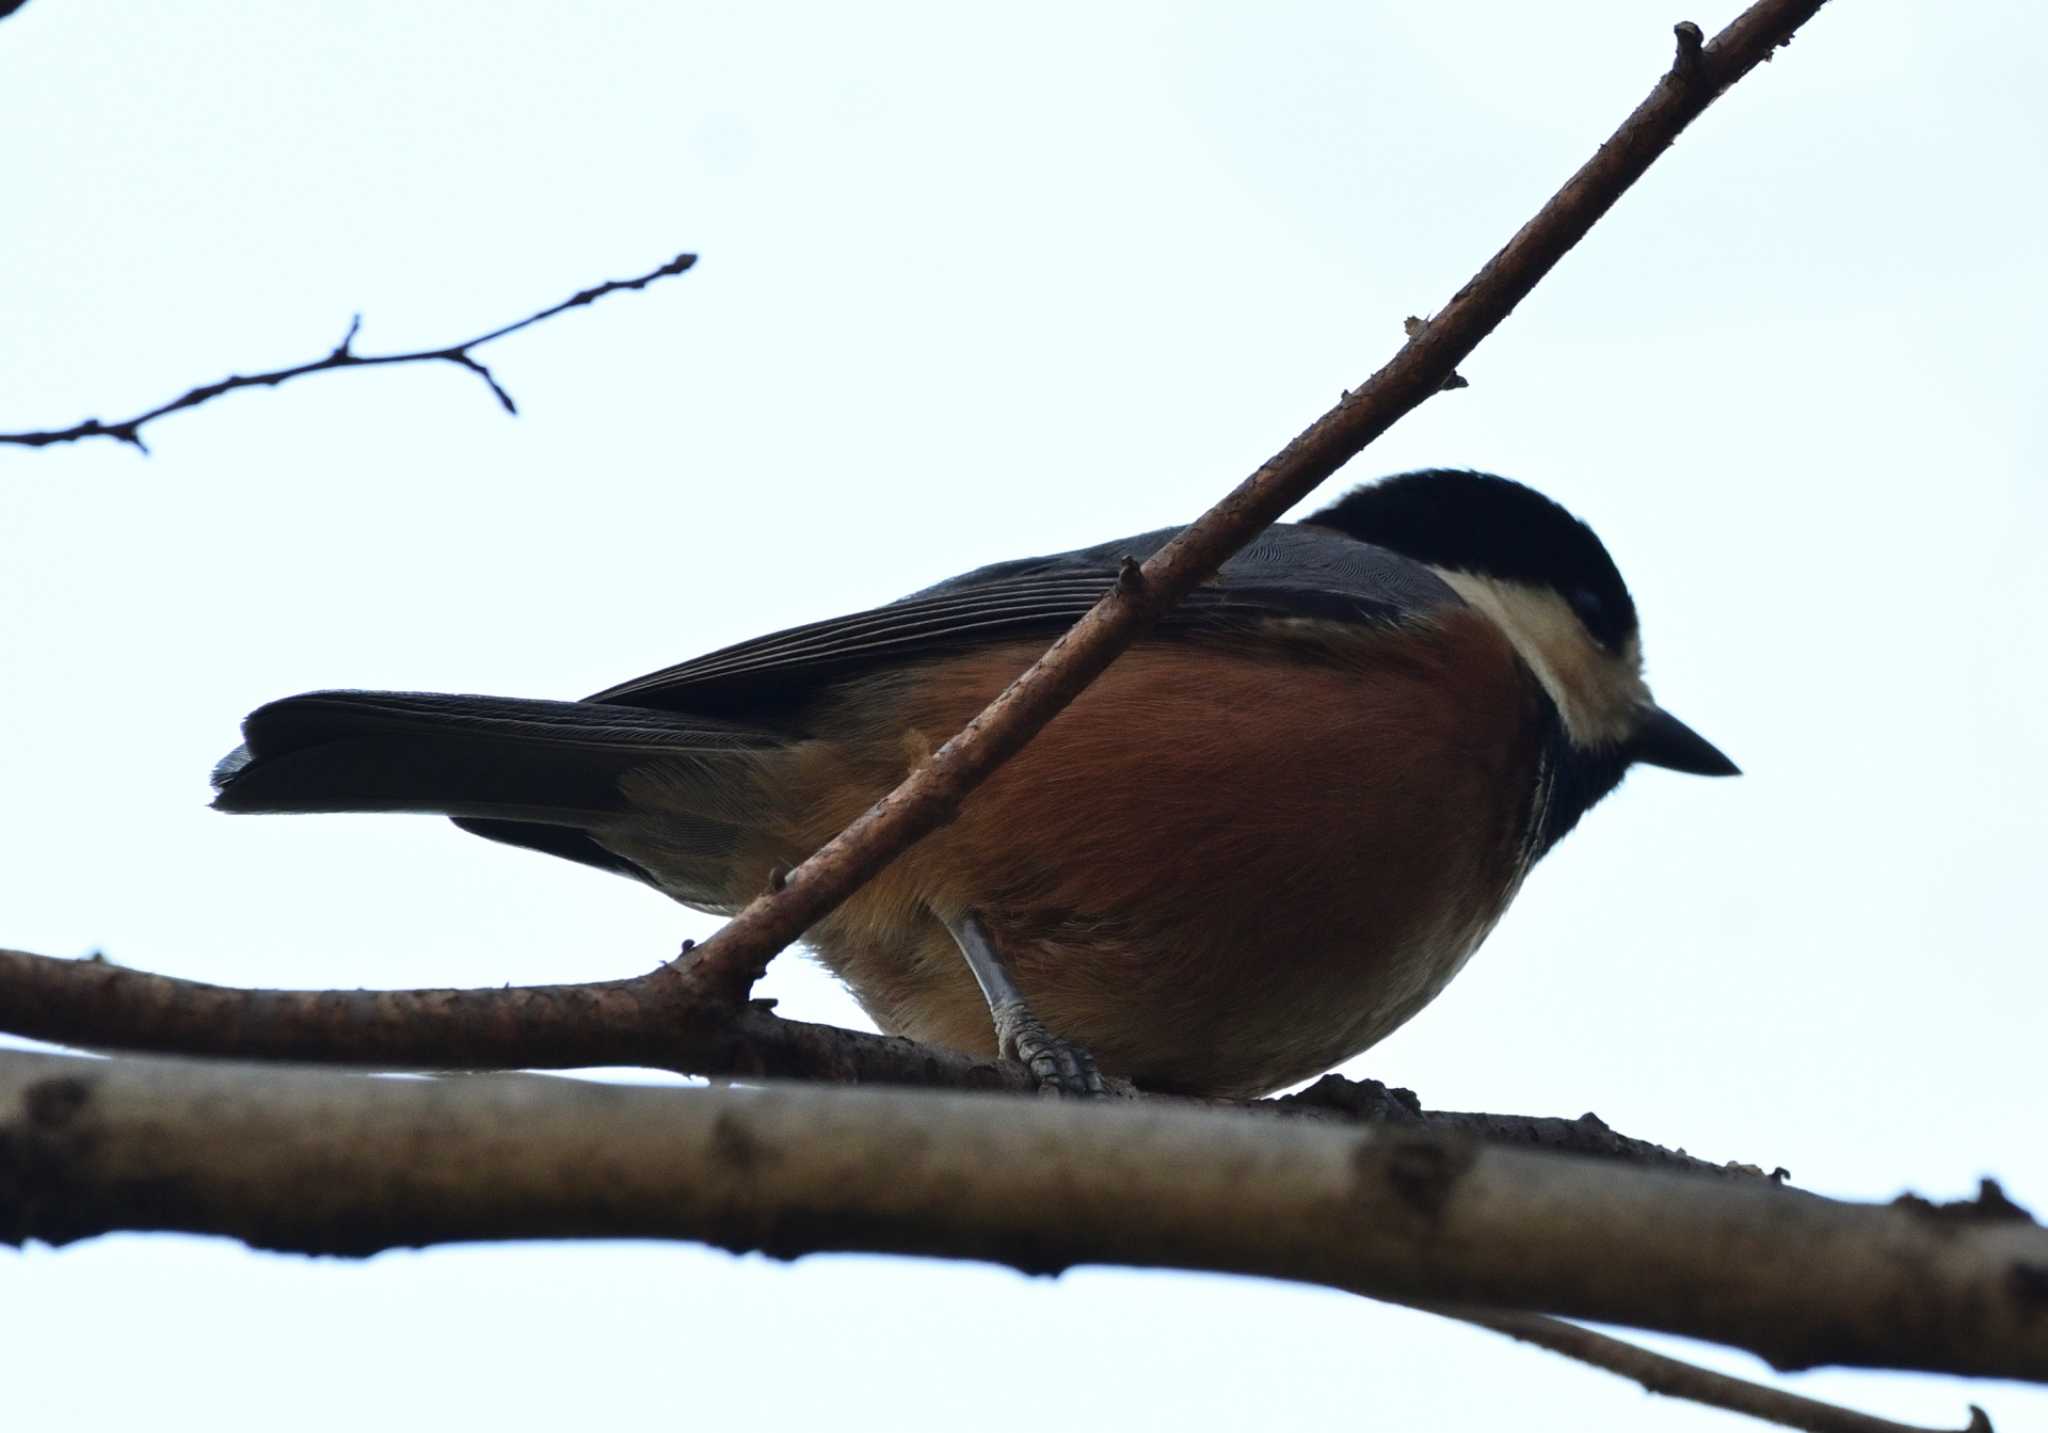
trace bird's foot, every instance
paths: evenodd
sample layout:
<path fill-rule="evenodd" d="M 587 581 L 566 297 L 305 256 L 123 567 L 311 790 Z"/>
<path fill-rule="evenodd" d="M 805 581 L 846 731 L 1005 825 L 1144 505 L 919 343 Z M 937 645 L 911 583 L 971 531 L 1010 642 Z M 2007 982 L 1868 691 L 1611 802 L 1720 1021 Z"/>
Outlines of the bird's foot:
<path fill-rule="evenodd" d="M 1030 1070 L 1041 1095 L 1088 1097 L 1108 1094 L 1092 1055 L 1082 1047 L 1052 1034 L 1032 1011 L 1014 981 L 1005 960 L 977 915 L 970 911 L 946 923 L 988 1001 L 1000 1057 L 1016 1059 Z"/>
<path fill-rule="evenodd" d="M 1085 1097 L 1106 1095 L 1107 1091 L 1093 1057 L 1086 1049 L 1052 1034 L 1021 999 L 1003 1001 L 992 1011 L 1000 1055 L 1018 1060 L 1031 1071 L 1041 1095 Z"/>

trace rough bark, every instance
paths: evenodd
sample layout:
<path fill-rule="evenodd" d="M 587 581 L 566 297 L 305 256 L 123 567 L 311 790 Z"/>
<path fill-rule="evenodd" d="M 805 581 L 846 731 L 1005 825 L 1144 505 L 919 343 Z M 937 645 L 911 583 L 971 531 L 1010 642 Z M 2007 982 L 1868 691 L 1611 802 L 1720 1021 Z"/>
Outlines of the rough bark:
<path fill-rule="evenodd" d="M 672 1237 L 786 1257 L 836 1249 L 988 1260 L 1046 1274 L 1080 1263 L 1173 1267 L 1304 1280 L 1404 1302 L 1547 1312 L 1680 1333 L 1754 1350 L 1781 1369 L 1840 1362 L 2048 1381 L 2048 1233 L 1994 1191 L 1966 1207 L 1837 1203 L 1758 1181 L 1719 1180 L 1507 1149 L 1428 1131 L 1271 1120 L 1155 1102 L 1059 1101 L 798 1086 L 693 1090 L 623 1088 L 533 1077 L 403 1080 L 270 1066 L 0 1053 L 0 1236 L 59 1242 L 123 1228 L 226 1234 L 266 1248 L 348 1254 L 466 1239 Z"/>

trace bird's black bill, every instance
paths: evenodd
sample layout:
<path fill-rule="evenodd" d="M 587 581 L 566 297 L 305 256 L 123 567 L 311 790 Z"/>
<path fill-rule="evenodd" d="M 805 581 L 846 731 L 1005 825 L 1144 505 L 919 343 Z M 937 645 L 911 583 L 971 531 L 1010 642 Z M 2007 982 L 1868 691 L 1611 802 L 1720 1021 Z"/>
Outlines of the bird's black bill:
<path fill-rule="evenodd" d="M 1661 708 L 1653 708 L 1635 736 L 1631 751 L 1632 758 L 1636 761 L 1685 773 L 1706 776 L 1732 776 L 1741 774 L 1740 769 L 1724 754 L 1685 724 Z"/>

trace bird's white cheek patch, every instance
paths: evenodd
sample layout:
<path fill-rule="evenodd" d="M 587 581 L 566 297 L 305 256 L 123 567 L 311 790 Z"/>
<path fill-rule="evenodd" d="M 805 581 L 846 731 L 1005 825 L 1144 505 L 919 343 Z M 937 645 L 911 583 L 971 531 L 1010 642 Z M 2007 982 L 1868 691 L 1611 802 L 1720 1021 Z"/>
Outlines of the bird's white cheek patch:
<path fill-rule="evenodd" d="M 1640 711 L 1651 703 L 1648 688 L 1642 677 L 1639 642 L 1632 635 L 1620 653 L 1608 653 L 1591 640 L 1563 597 L 1546 587 L 1478 576 L 1447 569 L 1432 569 L 1470 605 L 1496 621 L 1555 702 L 1573 743 L 1585 747 L 1619 744 L 1633 733 Z"/>

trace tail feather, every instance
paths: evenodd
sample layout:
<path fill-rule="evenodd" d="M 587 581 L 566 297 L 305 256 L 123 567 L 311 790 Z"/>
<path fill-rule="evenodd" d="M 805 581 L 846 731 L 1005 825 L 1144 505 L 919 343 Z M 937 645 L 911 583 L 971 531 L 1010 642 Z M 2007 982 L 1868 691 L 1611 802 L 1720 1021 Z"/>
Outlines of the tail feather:
<path fill-rule="evenodd" d="M 742 725 L 678 713 L 602 704 L 411 693 L 331 691 L 291 697 L 259 708 L 244 721 L 244 745 L 221 761 L 213 773 L 216 809 L 240 813 L 413 812 L 586 828 L 624 809 L 620 779 L 633 770 L 658 762 L 700 768 L 783 745 L 781 737 Z"/>
<path fill-rule="evenodd" d="M 606 847 L 585 831 L 554 825 L 503 819 L 455 817 L 452 822 L 462 830 L 494 841 L 543 853 L 628 877 L 664 890 L 668 888 L 661 878 L 646 867 Z M 709 901 L 723 886 L 723 857 L 729 854 L 729 847 L 712 853 L 710 858 L 691 863 L 685 870 L 699 874 L 698 885 L 707 893 L 702 900 Z"/>

